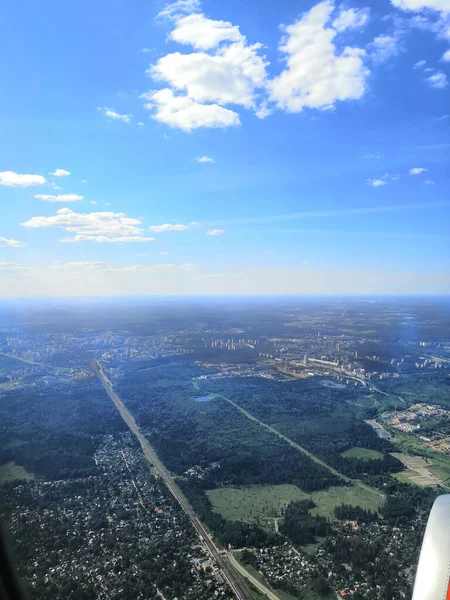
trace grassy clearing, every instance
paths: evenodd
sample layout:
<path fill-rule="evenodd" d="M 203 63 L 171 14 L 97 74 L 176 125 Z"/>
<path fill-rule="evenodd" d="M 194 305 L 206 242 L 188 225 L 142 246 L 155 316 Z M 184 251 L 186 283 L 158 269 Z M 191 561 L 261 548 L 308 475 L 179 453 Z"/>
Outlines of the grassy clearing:
<path fill-rule="evenodd" d="M 311 513 L 332 519 L 334 508 L 343 503 L 360 506 L 365 509 L 378 510 L 384 501 L 383 497 L 372 493 L 370 489 L 357 486 L 346 486 L 334 487 L 310 494 L 305 493 L 295 486 L 291 485 L 275 485 L 271 486 L 261 486 L 227 487 L 211 490 L 207 492 L 215 511 L 222 515 L 226 519 L 251 523 L 258 523 L 267 530 L 274 531 L 273 518 L 281 516 L 285 508 L 291 501 L 311 498 L 316 505 Z"/>
<path fill-rule="evenodd" d="M 354 447 L 342 453 L 342 456 L 350 458 L 356 458 L 362 460 L 375 460 L 383 458 L 382 453 L 374 450 L 358 447 Z"/>
<path fill-rule="evenodd" d="M 274 532 L 274 523 L 273 518 L 280 517 L 288 504 L 293 501 L 310 497 L 294 485 L 272 485 L 256 486 L 227 487 L 208 490 L 207 493 L 213 505 L 213 509 L 227 519 L 252 523 L 258 522 L 266 531 Z"/>
<path fill-rule="evenodd" d="M 348 486 L 334 487 L 311 494 L 311 498 L 318 505 L 310 512 L 317 515 L 324 516 L 330 519 L 334 517 L 334 508 L 343 503 L 361 507 L 365 509 L 378 510 L 384 502 L 384 498 L 378 494 L 373 493 L 369 487 L 353 486 Z"/>
<path fill-rule="evenodd" d="M 24 467 L 17 465 L 14 461 L 10 461 L 0 466 L 0 485 L 8 481 L 16 479 L 29 480 L 27 481 L 34 479 L 34 476 L 26 471 Z"/>

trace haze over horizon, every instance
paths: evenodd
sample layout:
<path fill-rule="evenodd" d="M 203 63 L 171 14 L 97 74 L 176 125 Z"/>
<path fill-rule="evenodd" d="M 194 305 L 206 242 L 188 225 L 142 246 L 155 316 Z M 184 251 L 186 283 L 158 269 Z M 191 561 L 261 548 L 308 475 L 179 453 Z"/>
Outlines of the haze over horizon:
<path fill-rule="evenodd" d="M 0 66 L 4 92 L 0 105 L 1 146 L 0 157 L 0 298 L 180 295 L 450 295 L 449 256 L 450 158 L 450 0 L 390 0 L 354 2 L 279 1 L 276 5 L 195 0 L 116 2 L 94 7 L 86 0 L 67 7 L 52 0 L 19 4 L 6 0 L 3 7 L 1 49 L 8 58 Z"/>

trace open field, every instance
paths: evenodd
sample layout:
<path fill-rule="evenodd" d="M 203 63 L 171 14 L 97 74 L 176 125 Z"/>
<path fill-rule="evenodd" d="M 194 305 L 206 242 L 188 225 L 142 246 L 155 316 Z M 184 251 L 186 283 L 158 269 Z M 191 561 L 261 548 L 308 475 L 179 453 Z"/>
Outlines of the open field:
<path fill-rule="evenodd" d="M 392 455 L 404 464 L 408 473 L 407 477 L 414 483 L 422 487 L 428 487 L 440 485 L 442 482 L 436 475 L 430 471 L 431 462 L 430 460 L 420 456 L 412 456 L 402 453 L 392 453 Z"/>
<path fill-rule="evenodd" d="M 383 454 L 375 450 L 368 449 L 359 447 L 354 447 L 342 453 L 342 456 L 350 458 L 356 458 L 362 460 L 372 460 L 381 459 L 383 456 Z"/>
<path fill-rule="evenodd" d="M 213 505 L 213 509 L 227 519 L 234 521 L 259 522 L 262 527 L 268 531 L 274 532 L 274 518 L 281 516 L 283 511 L 289 503 L 295 500 L 300 500 L 310 497 L 294 485 L 270 485 L 256 486 L 227 487 L 210 490 L 207 493 Z"/>
<path fill-rule="evenodd" d="M 365 509 L 378 510 L 383 502 L 383 497 L 371 493 L 369 488 L 365 488 L 358 486 L 346 486 L 334 487 L 309 494 L 303 492 L 297 487 L 290 485 L 275 485 L 271 486 L 254 486 L 218 488 L 207 492 L 215 511 L 222 515 L 225 519 L 254 523 L 258 521 L 266 530 L 274 531 L 273 517 L 281 516 L 283 510 L 291 501 L 311 498 L 317 506 L 311 510 L 312 514 L 333 518 L 333 511 L 336 506 L 345 503 L 360 506 Z"/>
<path fill-rule="evenodd" d="M 0 485 L 8 481 L 16 479 L 29 480 L 34 479 L 34 476 L 26 471 L 23 466 L 17 465 L 14 461 L 10 461 L 0 466 Z"/>

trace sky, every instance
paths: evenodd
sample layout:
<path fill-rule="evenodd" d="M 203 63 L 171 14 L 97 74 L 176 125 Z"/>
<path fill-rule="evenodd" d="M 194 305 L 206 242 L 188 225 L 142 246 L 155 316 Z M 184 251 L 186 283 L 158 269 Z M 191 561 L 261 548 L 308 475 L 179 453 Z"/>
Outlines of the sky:
<path fill-rule="evenodd" d="M 0 298 L 74 296 L 244 294 L 450 294 L 450 0 L 384 0 L 243 2 L 239 0 L 179 0 L 170 4 L 160 0 L 80 0 L 68 3 L 52 0 L 2 0 L 0 18 Z"/>

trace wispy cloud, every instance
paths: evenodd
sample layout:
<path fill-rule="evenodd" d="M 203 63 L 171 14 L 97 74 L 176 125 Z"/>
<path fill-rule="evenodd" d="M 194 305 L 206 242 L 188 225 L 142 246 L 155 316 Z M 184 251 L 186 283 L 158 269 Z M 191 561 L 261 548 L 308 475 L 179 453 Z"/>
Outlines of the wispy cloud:
<path fill-rule="evenodd" d="M 418 175 L 428 170 L 427 168 L 423 168 L 415 167 L 417 168 L 412 168 L 409 170 L 409 174 L 412 175 Z"/>
<path fill-rule="evenodd" d="M 214 163 L 215 161 L 213 158 L 205 155 L 203 156 L 197 156 L 195 160 L 199 163 Z"/>
<path fill-rule="evenodd" d="M 213 229 L 207 232 L 206 231 L 206 235 L 211 236 L 218 236 L 222 235 L 225 231 L 226 230 L 220 229 Z"/>
<path fill-rule="evenodd" d="M 342 217 L 395 212 L 408 212 L 414 210 L 431 210 L 435 208 L 450 207 L 450 201 L 444 202 L 415 203 L 407 204 L 354 208 L 342 209 L 336 209 L 316 211 L 308 211 L 278 215 L 259 217 L 250 217 L 242 219 L 229 219 L 199 222 L 199 226 L 212 227 L 216 226 L 249 224 L 268 223 L 280 221 L 284 221 L 308 219 L 316 219 L 332 217 Z"/>
<path fill-rule="evenodd" d="M 369 185 L 370 185 L 374 187 L 378 187 L 386 185 L 388 183 L 383 179 L 367 179 L 368 186 Z"/>
<path fill-rule="evenodd" d="M 447 87 L 448 85 L 448 80 L 446 74 L 445 74 L 441 72 L 437 72 L 426 79 L 427 82 L 430 87 L 437 89 L 443 89 Z"/>
<path fill-rule="evenodd" d="M 62 203 L 69 202 L 74 202 L 83 200 L 84 197 L 82 195 L 72 194 L 50 195 L 42 194 L 35 194 L 34 198 L 49 202 L 58 202 Z"/>
<path fill-rule="evenodd" d="M 188 224 L 168 224 L 154 225 L 149 227 L 149 230 L 153 232 L 158 233 L 172 231 L 183 231 L 195 226 L 198 223 L 192 222 Z"/>
<path fill-rule="evenodd" d="M 23 243 L 17 240 L 0 237 L 0 247 L 23 247 L 24 245 Z"/>
<path fill-rule="evenodd" d="M 110 119 L 115 120 L 119 120 L 124 122 L 129 123 L 131 119 L 131 115 L 127 114 L 121 114 L 117 112 L 113 109 L 105 107 L 98 107 L 98 110 L 102 111 L 107 118 Z"/>

